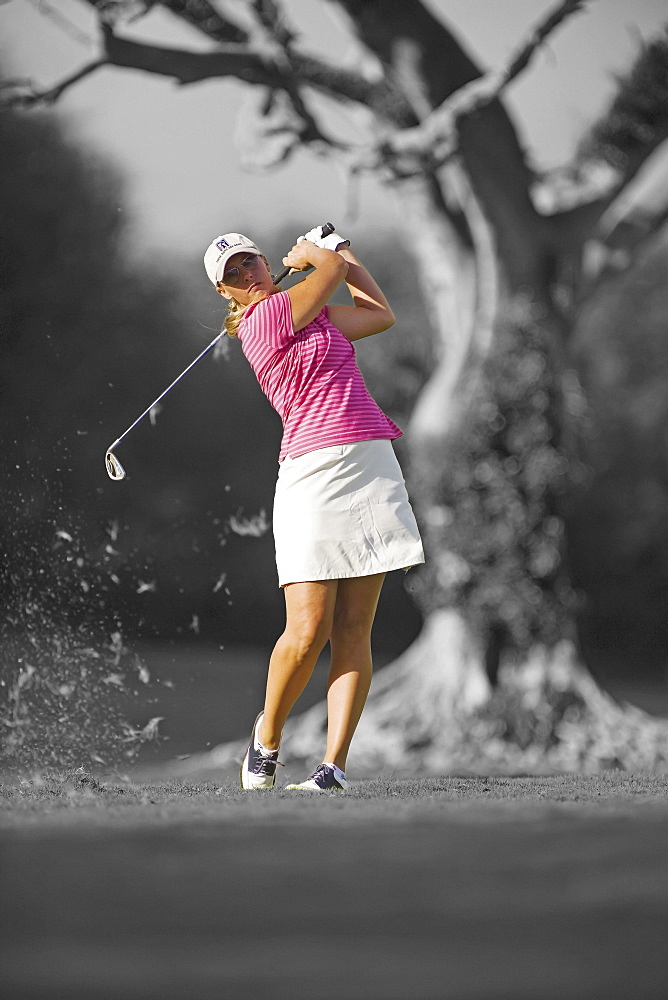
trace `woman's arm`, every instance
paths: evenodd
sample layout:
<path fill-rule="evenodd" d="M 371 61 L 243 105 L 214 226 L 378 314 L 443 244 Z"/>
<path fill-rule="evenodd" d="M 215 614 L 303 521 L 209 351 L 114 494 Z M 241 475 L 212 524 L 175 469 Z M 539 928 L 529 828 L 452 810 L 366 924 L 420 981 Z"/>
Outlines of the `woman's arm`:
<path fill-rule="evenodd" d="M 343 248 L 337 253 L 348 262 L 348 270 L 345 280 L 355 305 L 330 305 L 328 311 L 330 320 L 351 342 L 383 331 L 394 325 L 395 317 L 389 304 L 382 291 L 371 275 L 348 248 Z"/>
<path fill-rule="evenodd" d="M 346 275 L 349 266 L 341 253 L 319 247 L 307 240 L 300 240 L 283 259 L 283 264 L 297 270 L 302 270 L 311 265 L 316 269 L 313 273 L 287 291 L 290 301 L 294 331 L 300 331 L 317 316 Z"/>

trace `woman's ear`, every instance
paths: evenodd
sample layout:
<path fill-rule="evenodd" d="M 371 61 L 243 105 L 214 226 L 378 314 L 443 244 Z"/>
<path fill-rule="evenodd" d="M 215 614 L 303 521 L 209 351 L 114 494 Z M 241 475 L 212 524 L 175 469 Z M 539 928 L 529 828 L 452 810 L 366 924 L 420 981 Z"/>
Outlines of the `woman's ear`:
<path fill-rule="evenodd" d="M 231 294 L 226 290 L 222 282 L 218 282 L 216 286 L 216 291 L 228 300 L 232 298 Z"/>

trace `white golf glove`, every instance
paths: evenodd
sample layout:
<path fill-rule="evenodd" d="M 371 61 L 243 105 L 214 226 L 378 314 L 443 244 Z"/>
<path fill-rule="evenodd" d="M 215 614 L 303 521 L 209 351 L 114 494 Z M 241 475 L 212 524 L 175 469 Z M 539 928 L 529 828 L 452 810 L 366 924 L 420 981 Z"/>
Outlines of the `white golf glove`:
<path fill-rule="evenodd" d="M 350 245 L 350 241 L 345 239 L 335 232 L 325 237 L 321 236 L 323 226 L 317 226 L 302 236 L 298 238 L 297 243 L 304 239 L 308 240 L 318 246 L 327 249 L 335 251 L 339 249 Z"/>

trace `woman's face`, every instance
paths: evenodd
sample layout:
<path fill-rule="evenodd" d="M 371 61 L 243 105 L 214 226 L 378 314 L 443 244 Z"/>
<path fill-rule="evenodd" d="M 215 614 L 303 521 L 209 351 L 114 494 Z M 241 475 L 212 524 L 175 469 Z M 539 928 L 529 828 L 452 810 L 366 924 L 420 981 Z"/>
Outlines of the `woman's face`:
<path fill-rule="evenodd" d="M 266 259 L 261 256 L 241 252 L 231 257 L 226 263 L 222 280 L 217 286 L 217 291 L 226 298 L 233 298 L 242 305 L 247 305 L 264 298 L 274 291 L 274 284 Z"/>

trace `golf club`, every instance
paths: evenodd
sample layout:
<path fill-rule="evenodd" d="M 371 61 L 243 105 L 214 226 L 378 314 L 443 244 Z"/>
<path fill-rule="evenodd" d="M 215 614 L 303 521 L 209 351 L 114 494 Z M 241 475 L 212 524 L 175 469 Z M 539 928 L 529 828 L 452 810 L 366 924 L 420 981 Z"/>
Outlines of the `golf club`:
<path fill-rule="evenodd" d="M 186 368 L 136 419 L 108 448 L 105 455 L 105 467 L 110 478 L 115 481 L 119 481 L 125 478 L 126 474 L 125 469 L 113 452 L 118 445 L 137 425 L 200 360 L 213 349 L 220 339 L 225 335 L 225 331 L 221 331 L 212 341 Z M 290 273 L 291 267 L 283 267 L 273 278 L 274 284 L 278 284 Z M 326 223 L 321 228 L 321 239 L 336 231 L 332 223 Z"/>

